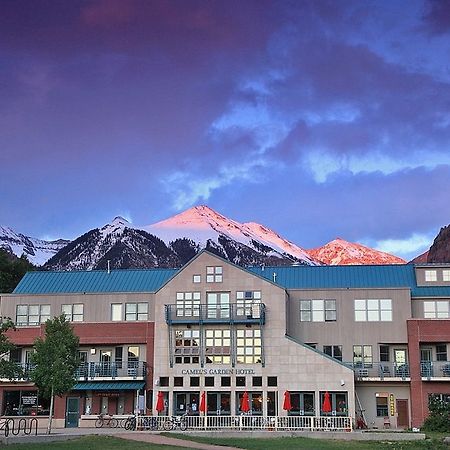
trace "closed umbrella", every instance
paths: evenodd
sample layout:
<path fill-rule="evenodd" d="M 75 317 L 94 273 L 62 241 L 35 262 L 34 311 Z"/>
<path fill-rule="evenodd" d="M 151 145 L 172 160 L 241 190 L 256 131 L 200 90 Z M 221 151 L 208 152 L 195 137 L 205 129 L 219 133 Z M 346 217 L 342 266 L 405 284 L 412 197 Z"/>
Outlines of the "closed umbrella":
<path fill-rule="evenodd" d="M 327 390 L 324 395 L 324 399 L 322 407 L 322 411 L 325 413 L 330 413 L 332 410 L 330 399 L 330 396 Z"/>
<path fill-rule="evenodd" d="M 199 409 L 199 411 L 205 413 L 206 411 L 206 394 L 204 390 L 201 396 L 201 399 Z"/>
<path fill-rule="evenodd" d="M 284 410 L 289 411 L 292 409 L 290 392 L 287 389 L 284 394 L 284 398 L 283 407 Z"/>
<path fill-rule="evenodd" d="M 159 391 L 157 396 L 157 400 L 156 409 L 158 413 L 160 413 L 165 410 L 164 399 L 164 393 L 160 391 Z"/>
<path fill-rule="evenodd" d="M 245 391 L 241 399 L 240 408 L 242 412 L 246 413 L 250 411 L 249 398 L 247 391 Z"/>

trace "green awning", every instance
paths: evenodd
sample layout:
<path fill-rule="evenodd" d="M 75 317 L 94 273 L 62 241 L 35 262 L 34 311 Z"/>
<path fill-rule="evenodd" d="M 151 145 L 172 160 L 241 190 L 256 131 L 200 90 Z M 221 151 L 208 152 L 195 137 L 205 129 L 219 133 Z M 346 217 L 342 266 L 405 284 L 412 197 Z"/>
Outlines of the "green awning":
<path fill-rule="evenodd" d="M 80 382 L 75 385 L 71 390 L 82 390 L 105 391 L 130 390 L 138 390 L 144 387 L 145 382 L 141 381 L 127 382 L 123 382 L 117 381 L 119 382 Z"/>

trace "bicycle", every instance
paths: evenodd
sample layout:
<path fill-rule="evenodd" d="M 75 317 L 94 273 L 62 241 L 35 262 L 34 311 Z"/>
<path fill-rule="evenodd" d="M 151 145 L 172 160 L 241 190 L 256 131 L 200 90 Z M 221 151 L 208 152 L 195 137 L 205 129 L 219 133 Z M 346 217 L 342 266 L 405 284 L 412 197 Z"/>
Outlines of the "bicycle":
<path fill-rule="evenodd" d="M 104 414 L 100 414 L 97 419 L 95 423 L 95 427 L 97 428 L 101 428 L 104 426 L 112 428 L 116 428 L 118 425 L 118 420 L 112 416 L 110 415 Z"/>
<path fill-rule="evenodd" d="M 187 422 L 185 416 L 185 415 L 181 416 L 173 416 L 165 421 L 163 427 L 165 431 L 171 431 L 179 427 L 180 431 L 186 431 L 187 429 Z"/>
<path fill-rule="evenodd" d="M 135 430 L 136 428 L 136 416 L 129 416 L 125 421 L 123 427 L 124 428 L 127 430 Z"/>

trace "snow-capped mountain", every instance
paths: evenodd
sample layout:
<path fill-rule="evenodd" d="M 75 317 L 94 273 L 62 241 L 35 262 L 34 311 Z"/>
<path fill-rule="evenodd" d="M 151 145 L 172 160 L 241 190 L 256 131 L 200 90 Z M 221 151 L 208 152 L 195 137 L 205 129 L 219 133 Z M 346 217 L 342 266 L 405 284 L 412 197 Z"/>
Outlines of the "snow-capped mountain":
<path fill-rule="evenodd" d="M 386 264 L 404 264 L 406 261 L 396 256 L 383 252 L 355 243 L 351 243 L 340 238 L 338 238 L 321 247 L 309 250 L 308 253 L 314 258 L 327 265 L 355 265 Z"/>
<path fill-rule="evenodd" d="M 20 257 L 24 254 L 32 264 L 39 266 L 44 264 L 49 259 L 70 242 L 70 241 L 61 239 L 53 241 L 48 241 L 30 237 L 20 233 L 15 232 L 12 228 L 0 226 L 0 248 L 4 249 L 10 253 Z"/>
<path fill-rule="evenodd" d="M 229 252 L 219 238 L 222 237 L 229 241 L 234 241 L 238 246 L 240 244 L 267 257 L 272 257 L 276 259 L 285 259 L 310 265 L 317 263 L 306 251 L 262 225 L 253 222 L 242 223 L 229 219 L 206 206 L 202 205 L 191 208 L 166 220 L 145 227 L 144 229 L 153 234 L 158 236 L 168 244 L 181 236 L 186 237 L 204 248 L 213 243 L 221 247 L 227 257 L 237 264 L 242 263 L 237 255 L 231 258 Z"/>
<path fill-rule="evenodd" d="M 91 230 L 73 241 L 47 262 L 46 267 L 53 270 L 92 269 L 106 268 L 108 260 L 111 268 L 180 267 L 203 249 L 207 250 L 242 266 L 261 264 L 273 265 L 288 264 L 316 264 L 313 258 L 308 255 L 305 250 L 286 240 L 273 231 L 261 225 L 253 223 L 244 224 L 228 219 L 206 206 L 197 206 L 166 220 L 143 227 L 134 226 L 121 217 L 117 217 L 110 223 L 98 229 Z"/>

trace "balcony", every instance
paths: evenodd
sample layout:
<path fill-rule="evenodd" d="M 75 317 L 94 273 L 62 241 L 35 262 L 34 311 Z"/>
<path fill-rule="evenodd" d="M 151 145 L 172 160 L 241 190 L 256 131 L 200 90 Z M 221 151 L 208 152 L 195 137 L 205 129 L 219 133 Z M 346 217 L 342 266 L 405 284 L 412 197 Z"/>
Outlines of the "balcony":
<path fill-rule="evenodd" d="M 93 362 L 84 363 L 79 366 L 76 372 L 77 379 L 84 380 L 127 379 L 145 379 L 147 371 L 147 366 L 146 362 L 141 361 L 137 362 L 113 362 L 109 363 Z"/>
<path fill-rule="evenodd" d="M 422 379 L 429 380 L 443 379 L 446 381 L 450 381 L 450 361 L 421 361 L 421 375 Z"/>
<path fill-rule="evenodd" d="M 213 307 L 206 305 L 199 305 L 188 308 L 183 308 L 176 305 L 165 305 L 165 317 L 167 325 L 178 324 L 201 324 L 205 323 L 212 324 L 258 324 L 263 325 L 265 322 L 265 305 L 260 303 L 249 306 L 242 306 L 234 304 L 225 306 Z"/>
<path fill-rule="evenodd" d="M 409 364 L 404 363 L 375 362 L 372 364 L 360 364 L 356 365 L 352 363 L 344 363 L 355 371 L 355 378 L 359 381 L 381 381 L 385 380 L 394 381 L 402 381 L 409 380 L 410 376 Z"/>

